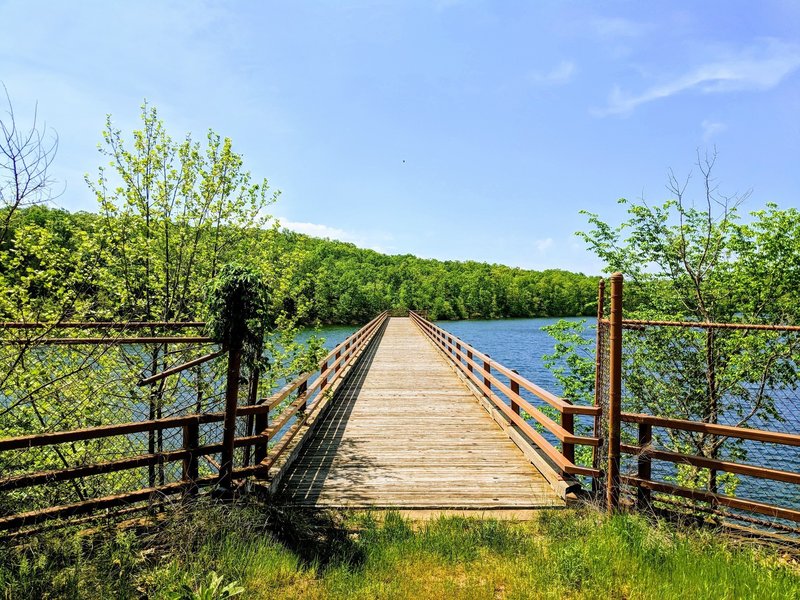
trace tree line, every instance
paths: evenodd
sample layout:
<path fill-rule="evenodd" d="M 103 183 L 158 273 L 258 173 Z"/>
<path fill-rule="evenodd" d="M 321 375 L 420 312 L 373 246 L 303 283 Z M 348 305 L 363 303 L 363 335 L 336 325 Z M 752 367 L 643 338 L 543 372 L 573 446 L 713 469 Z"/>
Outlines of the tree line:
<path fill-rule="evenodd" d="M 1 274 L 7 292 L 1 314 L 4 321 L 32 315 L 16 313 L 22 308 L 44 317 L 66 309 L 62 301 L 71 297 L 70 318 L 169 320 L 202 318 L 202 285 L 226 262 L 242 260 L 262 269 L 271 278 L 276 300 L 275 310 L 300 315 L 304 325 L 363 323 L 384 309 L 426 310 L 431 318 L 440 319 L 570 316 L 595 314 L 598 278 L 561 270 L 534 271 L 471 261 L 443 261 L 418 258 L 412 255 L 387 255 L 339 241 L 315 238 L 287 230 L 226 225 L 213 235 L 199 227 L 139 217 L 66 211 L 37 206 L 16 211 L 0 248 L 4 259 Z M 170 229 L 179 243 L 169 241 Z M 215 236 L 221 249 L 213 249 Z"/>

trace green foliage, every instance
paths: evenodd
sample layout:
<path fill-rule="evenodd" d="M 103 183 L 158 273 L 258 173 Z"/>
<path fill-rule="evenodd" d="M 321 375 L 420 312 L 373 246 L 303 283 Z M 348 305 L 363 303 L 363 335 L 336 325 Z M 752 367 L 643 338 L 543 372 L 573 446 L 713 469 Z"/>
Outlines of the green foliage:
<path fill-rule="evenodd" d="M 800 315 L 797 284 L 800 276 L 800 220 L 796 209 L 780 210 L 773 204 L 751 214 L 751 223 L 740 224 L 737 212 L 738 199 L 721 196 L 711 175 L 714 157 L 697 162 L 704 180 L 701 208 L 686 201 L 686 188 L 671 175 L 668 187 L 676 197 L 656 206 L 619 200 L 628 207 L 629 218 L 615 229 L 595 214 L 587 213 L 592 230 L 579 234 L 606 264 L 608 271 L 622 271 L 625 276 L 625 318 L 729 323 L 794 323 Z M 623 346 L 624 410 L 714 423 L 719 422 L 743 426 L 757 421 L 761 424 L 781 419 L 775 404 L 776 395 L 796 387 L 800 337 L 788 333 L 727 330 L 649 327 L 625 333 Z M 589 398 L 594 384 L 589 375 L 593 366 L 584 343 L 566 324 L 550 329 L 558 344 L 549 364 L 570 393 Z M 657 436 L 656 443 L 675 451 L 720 458 L 742 459 L 746 454 L 743 443 L 701 433 L 669 431 Z M 731 494 L 737 481 L 733 476 L 719 481 L 713 472 L 681 466 L 677 477 L 682 484 L 716 490 L 720 484 Z"/>
<path fill-rule="evenodd" d="M 577 321 L 561 321 L 541 328 L 553 338 L 555 342 L 552 354 L 542 356 L 543 363 L 553 374 L 563 390 L 563 397 L 575 404 L 590 405 L 594 403 L 595 371 L 595 341 L 586 336 L 586 320 Z"/>
<path fill-rule="evenodd" d="M 574 404 L 593 405 L 595 398 L 595 340 L 587 335 L 586 319 L 578 322 L 561 320 L 554 324 L 543 327 L 543 330 L 551 336 L 555 342 L 552 353 L 542 356 L 543 365 L 551 371 L 563 390 L 563 397 Z M 577 445 L 575 449 L 576 464 L 592 466 L 592 447 Z M 594 433 L 587 423 L 577 420 L 574 425 L 576 435 L 590 435 Z M 547 405 L 541 408 L 556 422 L 559 418 L 559 413 Z"/>
<path fill-rule="evenodd" d="M 239 264 L 229 264 L 222 267 L 217 276 L 208 286 L 207 305 L 207 330 L 210 337 L 230 347 L 241 347 L 247 362 L 252 365 L 262 356 L 264 341 L 270 328 L 274 325 L 274 319 L 270 313 L 271 295 L 265 278 L 257 269 Z"/>
<path fill-rule="evenodd" d="M 170 216 L 166 225 L 151 214 L 150 224 L 132 209 L 108 211 L 98 215 L 50 210 L 38 207 L 15 212 L 9 240 L 1 249 L 13 262 L 13 270 L 0 265 L 0 275 L 9 278 L 7 284 L 14 294 L 26 294 L 21 300 L 6 304 L 7 319 L 21 313 L 17 307 L 29 305 L 45 315 L 61 315 L 65 298 L 73 298 L 71 315 L 102 319 L 162 319 L 166 314 L 177 320 L 202 319 L 205 283 L 212 279 L 224 263 L 237 262 L 258 267 L 267 279 L 272 294 L 272 313 L 290 315 L 297 325 L 365 323 L 383 309 L 400 308 L 426 310 L 432 319 L 527 317 L 590 315 L 595 313 L 597 278 L 559 270 L 531 271 L 484 263 L 428 260 L 407 255 L 389 256 L 333 240 L 323 240 L 273 228 L 229 225 L 213 228 L 206 222 L 197 228 L 182 216 Z M 19 280 L 28 265 L 43 279 L 48 269 L 63 276 L 51 278 L 51 287 L 28 285 Z M 35 231 L 39 241 L 25 232 Z"/>
<path fill-rule="evenodd" d="M 262 227 L 268 220 L 263 210 L 278 198 L 276 193 L 269 197 L 267 180 L 253 184 L 250 173 L 244 170 L 242 157 L 233 151 L 231 141 L 209 130 L 204 146 L 187 135 L 182 141 L 173 140 L 167 133 L 155 109 L 144 104 L 141 111 L 142 127 L 133 132 L 133 141 L 128 144 L 108 116 L 100 153 L 110 160 L 108 167 L 100 167 L 97 180 L 86 179 L 98 201 L 101 217 L 97 233 L 104 241 L 108 252 L 104 261 L 105 281 L 113 309 L 133 320 L 184 320 L 198 314 L 202 308 L 204 283 L 214 278 L 222 265 L 242 256 L 242 244 L 237 240 L 241 229 Z"/>

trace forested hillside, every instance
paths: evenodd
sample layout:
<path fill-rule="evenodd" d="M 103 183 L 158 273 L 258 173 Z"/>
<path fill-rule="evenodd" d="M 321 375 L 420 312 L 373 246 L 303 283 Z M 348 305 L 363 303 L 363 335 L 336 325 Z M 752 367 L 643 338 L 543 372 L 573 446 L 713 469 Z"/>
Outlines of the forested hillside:
<path fill-rule="evenodd" d="M 202 318 L 202 284 L 226 261 L 248 262 L 261 268 L 272 281 L 276 306 L 301 315 L 304 324 L 356 323 L 366 321 L 382 309 L 405 308 L 428 310 L 432 318 L 448 319 L 553 316 L 594 314 L 597 278 L 559 270 L 531 271 L 477 262 L 438 261 L 406 255 L 387 255 L 338 241 L 314 238 L 274 227 L 263 228 L 227 226 L 217 233 L 217 246 L 212 253 L 213 240 L 207 240 L 190 255 L 187 245 L 210 232 L 183 222 L 151 222 L 149 226 L 132 216 L 73 213 L 36 206 L 14 212 L 0 250 L 6 258 L 0 267 L 4 297 L 0 319 L 32 318 L 31 311 L 46 317 L 49 298 L 63 310 L 64 299 L 68 297 L 70 318 Z M 162 290 L 159 301 L 150 305 L 169 306 L 169 312 L 150 314 L 142 303 L 146 279 L 150 290 Z M 182 281 L 191 276 L 199 281 Z"/>

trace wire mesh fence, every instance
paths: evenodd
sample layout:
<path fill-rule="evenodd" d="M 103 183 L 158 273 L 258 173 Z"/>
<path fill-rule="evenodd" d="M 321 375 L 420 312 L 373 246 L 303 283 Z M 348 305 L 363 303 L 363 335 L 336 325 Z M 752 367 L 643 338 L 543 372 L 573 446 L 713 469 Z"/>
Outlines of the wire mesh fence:
<path fill-rule="evenodd" d="M 800 534 L 800 326 L 738 323 L 706 323 L 624 319 L 620 321 L 622 361 L 617 376 L 612 369 L 611 353 L 613 318 L 607 314 L 598 319 L 596 399 L 603 410 L 602 428 L 615 419 L 610 392 L 612 378 L 619 377 L 619 406 L 622 494 L 631 504 L 683 511 L 695 517 L 785 533 Z M 607 450 L 608 431 L 599 434 Z"/>
<path fill-rule="evenodd" d="M 600 407 L 600 416 L 594 421 L 594 435 L 599 438 L 600 442 L 594 453 L 593 462 L 594 468 L 604 472 L 608 462 L 609 442 L 609 429 L 608 425 L 610 372 L 608 359 L 610 347 L 610 329 L 608 321 L 599 318 L 597 324 L 595 387 L 595 405 Z M 593 479 L 593 490 L 600 498 L 605 496 L 605 480 L 603 476 Z"/>
<path fill-rule="evenodd" d="M 710 429 L 688 430 L 684 427 L 653 427 L 646 445 L 640 442 L 641 425 L 622 421 L 622 443 L 629 446 L 629 452 L 623 452 L 622 474 L 637 476 L 641 454 L 651 457 L 651 479 L 691 490 L 701 490 L 721 497 L 708 496 L 714 517 L 742 521 L 784 531 L 798 529 L 791 511 L 800 511 L 800 436 L 800 417 L 800 394 L 797 367 L 800 356 L 800 331 L 790 326 L 759 326 L 755 330 L 744 324 L 718 324 L 700 327 L 689 324 L 656 324 L 644 321 L 625 321 L 623 338 L 622 411 L 701 423 L 790 435 L 753 439 L 750 433 Z M 682 505 L 695 506 L 697 499 L 683 497 Z M 728 498 L 746 501 L 725 507 Z M 763 504 L 789 511 L 769 510 Z M 751 512 L 759 513 L 755 520 Z"/>
<path fill-rule="evenodd" d="M 142 380 L 219 349 L 217 345 L 194 333 L 164 325 L 157 327 L 104 328 L 95 326 L 65 327 L 38 329 L 10 326 L 0 327 L 0 439 L 33 436 L 220 411 L 224 401 L 225 354 L 149 385 L 139 385 Z M 50 445 L 23 447 L 0 452 L 0 514 L 13 514 L 181 481 L 182 465 L 181 461 L 159 461 L 137 467 L 86 475 L 59 482 L 62 472 L 148 455 L 170 453 L 183 448 L 183 428 L 178 426 L 149 431 L 139 431 L 89 439 L 73 439 Z M 200 425 L 200 444 L 217 442 L 221 437 L 220 422 Z M 31 474 L 39 474 L 37 481 L 48 485 L 22 485 Z M 211 468 L 208 462 L 201 464 L 201 472 Z"/>

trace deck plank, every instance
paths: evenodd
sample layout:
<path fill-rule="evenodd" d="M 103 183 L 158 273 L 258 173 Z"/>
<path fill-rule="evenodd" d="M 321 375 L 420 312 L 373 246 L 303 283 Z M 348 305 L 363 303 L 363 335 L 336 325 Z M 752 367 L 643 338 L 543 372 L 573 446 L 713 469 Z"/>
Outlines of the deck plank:
<path fill-rule="evenodd" d="M 544 478 L 485 411 L 439 353 L 408 318 L 390 318 L 384 331 L 337 391 L 330 408 L 282 482 L 282 495 L 293 504 L 318 507 L 495 510 L 499 508 L 513 510 L 565 506 Z"/>

